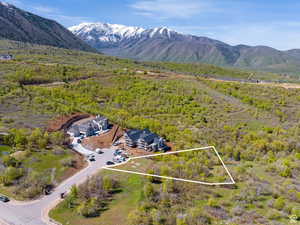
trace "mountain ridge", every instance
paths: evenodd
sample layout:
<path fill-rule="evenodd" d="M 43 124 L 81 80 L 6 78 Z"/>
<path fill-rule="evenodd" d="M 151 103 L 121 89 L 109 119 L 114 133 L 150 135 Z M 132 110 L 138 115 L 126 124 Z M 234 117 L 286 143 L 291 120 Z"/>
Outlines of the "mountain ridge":
<path fill-rule="evenodd" d="M 138 60 L 151 61 L 167 61 L 192 63 L 197 62 L 207 63 L 222 66 L 229 66 L 270 71 L 275 72 L 282 72 L 289 71 L 290 67 L 297 68 L 295 72 L 300 70 L 300 49 L 294 49 L 286 51 L 281 51 L 271 47 L 260 45 L 256 46 L 242 45 L 231 45 L 211 38 L 181 33 L 165 27 L 152 28 L 148 29 L 115 24 L 103 23 L 94 23 L 82 24 L 69 28 L 71 32 L 87 43 L 104 53 L 110 55 Z M 122 27 L 123 33 L 119 32 L 115 27 Z M 130 35 L 124 35 L 131 29 Z"/>
<path fill-rule="evenodd" d="M 55 21 L 41 17 L 32 13 L 25 11 L 5 2 L 0 2 L 0 38 L 3 39 L 26 42 L 36 44 L 48 45 L 58 47 L 70 49 L 74 49 L 95 52 L 97 51 L 91 47 L 83 41 L 77 37 L 71 32 Z"/>

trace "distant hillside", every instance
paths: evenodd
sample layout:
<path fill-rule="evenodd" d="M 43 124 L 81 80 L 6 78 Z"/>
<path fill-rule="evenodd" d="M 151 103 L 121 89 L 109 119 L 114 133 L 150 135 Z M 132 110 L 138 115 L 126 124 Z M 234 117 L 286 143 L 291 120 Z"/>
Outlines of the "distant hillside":
<path fill-rule="evenodd" d="M 99 72 L 102 74 L 123 74 L 129 71 L 133 74 L 137 71 L 144 71 L 151 76 L 151 74 L 158 74 L 166 72 L 172 72 L 182 74 L 186 74 L 205 77 L 211 77 L 220 79 L 231 80 L 233 79 L 246 81 L 251 79 L 252 81 L 259 80 L 283 81 L 288 82 L 295 82 L 299 81 L 299 77 L 291 76 L 284 76 L 279 74 L 266 72 L 246 70 L 242 69 L 223 67 L 200 63 L 184 63 L 162 62 L 141 62 L 128 59 L 123 59 L 102 54 L 92 53 L 84 51 L 72 50 L 48 46 L 20 42 L 8 40 L 0 40 L 0 54 L 13 54 L 17 61 L 24 62 L 21 64 L 15 64 L 19 67 L 24 66 L 30 68 L 37 64 L 39 65 L 44 64 L 53 69 L 51 65 L 55 64 L 75 66 L 82 66 L 90 71 L 94 70 L 97 75 Z M 2 63 L 0 67 L 0 84 L 1 82 L 1 73 L 6 73 L 15 72 L 16 68 L 12 71 L 6 71 L 7 67 Z M 52 81 L 57 81 L 57 77 L 60 73 L 52 76 L 50 72 L 46 72 L 44 77 L 48 77 Z M 87 73 L 85 69 L 80 71 L 79 76 L 90 76 L 91 74 Z"/>
<path fill-rule="evenodd" d="M 162 61 L 185 62 L 193 63 L 198 62 L 225 66 L 236 67 L 284 73 L 300 73 L 300 50 L 281 51 L 265 46 L 256 46 L 254 47 L 243 45 L 232 46 L 217 40 L 214 40 L 209 38 L 183 34 L 164 27 L 160 28 L 146 29 L 121 25 L 102 23 L 85 23 L 68 28 L 77 36 L 102 52 L 111 55 L 147 61 Z"/>
<path fill-rule="evenodd" d="M 15 6 L 5 3 L 0 2 L 0 39 L 7 39 L 38 44 L 54 46 L 63 48 L 83 50 L 86 51 L 96 51 L 91 47 L 87 44 L 78 38 L 69 31 L 55 21 L 49 20 L 17 8 Z"/>

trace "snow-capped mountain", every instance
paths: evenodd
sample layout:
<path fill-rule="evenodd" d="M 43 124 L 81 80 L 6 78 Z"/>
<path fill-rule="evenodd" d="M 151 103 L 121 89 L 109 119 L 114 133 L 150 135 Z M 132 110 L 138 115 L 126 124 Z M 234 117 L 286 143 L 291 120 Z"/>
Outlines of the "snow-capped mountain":
<path fill-rule="evenodd" d="M 74 34 L 91 45 L 99 49 L 106 48 L 114 47 L 125 41 L 141 39 L 142 38 L 157 38 L 159 37 L 170 38 L 178 33 L 169 29 L 165 27 L 160 28 L 146 29 L 138 27 L 126 26 L 117 24 L 101 23 L 83 23 L 76 26 L 70 27 L 69 30 Z"/>
<path fill-rule="evenodd" d="M 117 42 L 140 35 L 140 34 L 146 30 L 142 28 L 127 26 L 115 24 L 101 23 L 83 23 L 76 26 L 70 27 L 69 30 L 78 36 L 88 40 L 99 40 L 105 42 Z"/>
<path fill-rule="evenodd" d="M 226 44 L 212 39 L 179 33 L 166 27 L 147 29 L 136 27 L 105 23 L 84 23 L 71 27 L 68 29 L 77 36 L 95 48 L 106 54 L 123 57 L 146 60 L 180 61 L 199 61 L 200 56 L 208 62 L 210 61 L 205 58 L 205 54 L 207 53 L 215 52 L 215 45 L 226 45 Z"/>
<path fill-rule="evenodd" d="M 298 50 L 294 52 L 290 51 L 281 51 L 265 46 L 257 46 L 253 47 L 244 45 L 232 46 L 222 42 L 205 37 L 200 37 L 192 35 L 184 34 L 171 30 L 166 27 L 147 29 L 114 24 L 102 23 L 85 23 L 69 28 L 73 33 L 93 47 L 99 50 L 103 53 L 110 55 L 139 60 L 152 61 L 198 62 L 201 62 L 225 66 L 232 66 L 252 68 L 271 68 L 284 64 L 291 64 L 299 66 L 299 57 Z"/>

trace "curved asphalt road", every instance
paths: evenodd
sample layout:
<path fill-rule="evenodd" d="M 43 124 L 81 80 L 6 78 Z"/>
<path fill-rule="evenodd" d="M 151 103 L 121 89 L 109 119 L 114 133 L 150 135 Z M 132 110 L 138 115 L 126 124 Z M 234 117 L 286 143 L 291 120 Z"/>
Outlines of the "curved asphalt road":
<path fill-rule="evenodd" d="M 85 181 L 87 177 L 91 176 L 95 174 L 104 166 L 105 166 L 107 161 L 112 160 L 114 150 L 103 150 L 104 154 L 95 154 L 96 161 L 89 163 L 88 167 L 87 167 L 65 181 L 56 188 L 51 195 L 45 196 L 41 199 L 29 202 L 21 202 L 13 201 L 6 203 L 0 202 L 0 224 L 17 225 L 36 225 L 55 224 L 48 221 L 48 211 L 59 201 L 60 197 L 60 193 L 69 191 L 72 186 L 76 184 L 77 185 Z"/>

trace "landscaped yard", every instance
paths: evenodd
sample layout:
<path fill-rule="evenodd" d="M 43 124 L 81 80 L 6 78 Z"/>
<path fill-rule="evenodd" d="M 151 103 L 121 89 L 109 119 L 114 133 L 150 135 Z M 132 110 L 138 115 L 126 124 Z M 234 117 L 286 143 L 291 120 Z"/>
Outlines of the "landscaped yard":
<path fill-rule="evenodd" d="M 69 162 L 78 160 L 78 156 L 74 153 L 67 149 L 61 149 L 58 151 L 46 151 L 26 153 L 27 152 L 18 152 L 21 154 L 13 154 L 21 163 L 22 161 L 21 167 L 25 172 L 18 185 L 17 183 L 10 185 L 0 185 L 0 193 L 19 200 L 24 200 L 28 198 L 24 196 L 19 192 L 22 192 L 22 183 L 33 182 L 37 179 L 41 181 L 46 184 L 48 183 L 59 184 L 63 179 L 67 178 L 67 174 L 72 175 L 76 169 L 65 164 Z M 10 147 L 4 146 L 0 146 L 0 159 L 2 153 L 10 151 Z M 38 195 L 34 196 L 37 197 Z"/>
<path fill-rule="evenodd" d="M 10 152 L 11 148 L 8 146 L 4 145 L 0 145 L 0 157 L 3 155 L 8 154 Z"/>
<path fill-rule="evenodd" d="M 91 218 L 86 218 L 80 215 L 73 209 L 68 208 L 65 202 L 60 203 L 57 207 L 50 212 L 50 217 L 58 221 L 64 225 L 72 224 L 73 225 L 80 225 L 84 224 L 93 225 L 127 225 L 126 219 L 129 213 L 137 207 L 139 202 L 143 197 L 142 193 L 144 182 L 144 178 L 140 176 L 136 175 L 132 175 L 113 172 L 107 171 L 103 171 L 99 174 L 102 176 L 108 175 L 113 177 L 119 180 L 122 191 L 113 195 L 112 200 L 108 204 L 106 209 L 102 211 L 99 217 Z"/>

